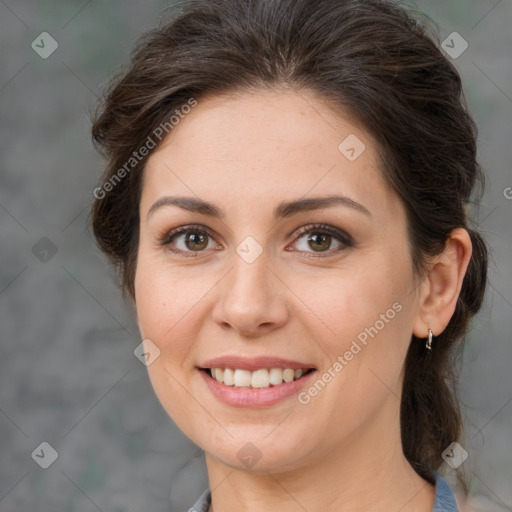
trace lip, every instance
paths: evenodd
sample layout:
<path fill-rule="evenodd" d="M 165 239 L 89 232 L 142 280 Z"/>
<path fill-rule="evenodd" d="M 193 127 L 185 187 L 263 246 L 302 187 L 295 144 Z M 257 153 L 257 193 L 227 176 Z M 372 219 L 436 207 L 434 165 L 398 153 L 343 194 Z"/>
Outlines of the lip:
<path fill-rule="evenodd" d="M 317 371 L 313 370 L 298 379 L 288 383 L 284 382 L 276 386 L 271 386 L 267 388 L 257 388 L 226 386 L 210 376 L 209 372 L 197 367 L 197 371 L 205 384 L 214 397 L 225 404 L 235 407 L 246 408 L 259 408 L 271 406 L 298 394 L 302 389 L 308 386 L 317 376 Z M 295 368 L 311 368 L 311 366 L 302 365 Z M 281 367 L 274 365 L 264 367 Z M 215 367 L 219 367 L 224 368 L 223 364 Z M 243 368 L 237 367 L 241 369 L 248 369 L 247 367 Z M 263 367 L 259 365 L 257 369 Z M 292 366 L 286 366 L 287 369 Z M 268 364 L 268 357 L 266 361 Z"/>
<path fill-rule="evenodd" d="M 228 355 L 211 359 L 206 361 L 199 366 L 200 369 L 217 368 L 221 368 L 242 369 L 252 371 L 265 368 L 268 369 L 273 368 L 288 369 L 317 369 L 311 364 L 301 363 L 301 362 L 269 356 L 247 357 L 243 357 L 235 355 Z"/>

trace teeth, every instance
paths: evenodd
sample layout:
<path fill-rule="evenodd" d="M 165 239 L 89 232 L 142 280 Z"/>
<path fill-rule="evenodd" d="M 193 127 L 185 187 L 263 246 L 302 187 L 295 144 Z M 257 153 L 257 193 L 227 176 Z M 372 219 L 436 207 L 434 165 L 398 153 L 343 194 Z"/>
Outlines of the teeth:
<path fill-rule="evenodd" d="M 270 370 L 269 381 L 270 379 L 270 384 L 274 385 L 278 385 L 282 383 L 283 379 L 283 373 L 282 369 L 278 368 L 273 368 Z"/>
<path fill-rule="evenodd" d="M 260 369 L 252 372 L 251 387 L 256 388 L 262 388 L 269 387 L 270 382 L 269 378 L 269 374 L 268 370 L 264 369 Z"/>
<path fill-rule="evenodd" d="M 234 385 L 234 370 L 227 368 L 223 370 L 225 371 L 224 372 L 223 379 L 225 380 L 218 379 L 215 377 L 218 381 L 227 385 L 232 386 Z"/>
<path fill-rule="evenodd" d="M 237 387 L 246 387 L 251 385 L 251 372 L 247 370 L 237 369 L 236 369 L 234 373 L 234 386 Z"/>
<path fill-rule="evenodd" d="M 263 369 L 252 371 L 242 369 L 218 368 L 212 368 L 210 371 L 211 376 L 219 382 L 229 386 L 240 387 L 265 388 L 282 384 L 283 382 L 288 383 L 298 379 L 304 375 L 307 370 L 299 369 L 294 370 L 289 368 L 283 370 L 279 368 Z"/>
<path fill-rule="evenodd" d="M 283 372 L 283 378 L 284 382 L 288 383 L 293 381 L 294 379 L 294 370 L 292 369 L 285 369 Z"/>

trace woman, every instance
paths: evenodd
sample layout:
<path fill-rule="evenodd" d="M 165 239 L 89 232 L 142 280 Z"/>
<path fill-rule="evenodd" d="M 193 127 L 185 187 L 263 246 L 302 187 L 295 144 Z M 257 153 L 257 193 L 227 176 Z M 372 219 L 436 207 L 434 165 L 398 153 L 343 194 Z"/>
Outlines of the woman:
<path fill-rule="evenodd" d="M 445 452 L 462 434 L 459 407 L 452 388 L 453 355 L 483 299 L 488 255 L 482 237 L 468 226 L 466 211 L 475 183 L 483 179 L 476 157 L 476 129 L 463 104 L 460 76 L 418 23 L 394 3 L 386 1 L 204 0 L 187 2 L 172 22 L 146 35 L 135 50 L 129 70 L 115 80 L 95 120 L 92 137 L 109 161 L 101 184 L 96 190 L 91 220 L 98 244 L 120 271 L 124 290 L 133 300 L 152 385 L 165 410 L 188 437 L 204 450 L 210 486 L 190 510 L 371 511 L 458 511 L 453 493 L 439 473 Z"/>

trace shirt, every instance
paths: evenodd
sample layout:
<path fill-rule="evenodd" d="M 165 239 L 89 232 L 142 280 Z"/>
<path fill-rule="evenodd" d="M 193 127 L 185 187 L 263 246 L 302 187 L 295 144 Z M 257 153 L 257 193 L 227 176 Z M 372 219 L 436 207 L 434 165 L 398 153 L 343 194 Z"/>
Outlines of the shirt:
<path fill-rule="evenodd" d="M 433 512 L 459 512 L 455 497 L 451 489 L 445 479 L 441 477 L 438 473 L 435 473 L 436 483 L 436 488 L 434 505 L 432 511 Z M 211 500 L 211 493 L 210 489 L 206 489 L 200 496 L 193 506 L 187 512 L 207 512 L 210 506 Z"/>

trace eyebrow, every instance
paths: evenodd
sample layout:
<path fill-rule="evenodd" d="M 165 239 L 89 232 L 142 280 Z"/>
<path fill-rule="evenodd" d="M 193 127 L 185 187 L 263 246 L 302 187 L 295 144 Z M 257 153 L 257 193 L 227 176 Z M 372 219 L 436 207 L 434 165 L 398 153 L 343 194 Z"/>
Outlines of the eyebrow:
<path fill-rule="evenodd" d="M 370 217 L 372 216 L 371 212 L 364 206 L 345 196 L 341 195 L 328 195 L 330 196 L 308 198 L 282 202 L 274 208 L 273 214 L 276 219 L 286 218 L 302 212 L 325 208 L 335 206 L 342 206 L 354 209 Z M 213 204 L 195 197 L 177 196 L 163 196 L 156 201 L 150 208 L 147 214 L 147 219 L 161 208 L 169 206 L 176 206 L 186 210 L 220 219 L 225 219 L 225 213 Z"/>

